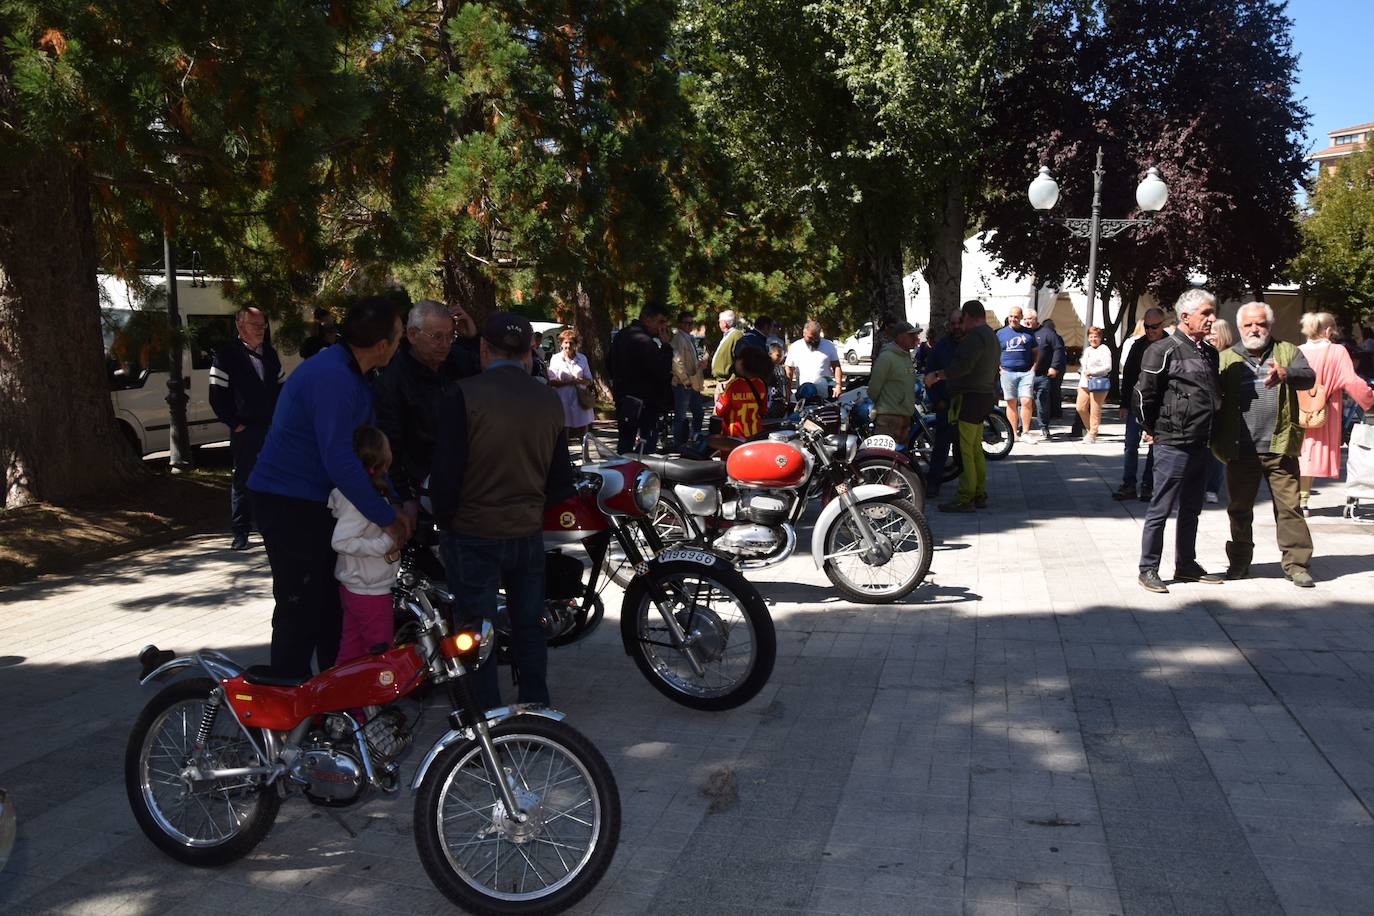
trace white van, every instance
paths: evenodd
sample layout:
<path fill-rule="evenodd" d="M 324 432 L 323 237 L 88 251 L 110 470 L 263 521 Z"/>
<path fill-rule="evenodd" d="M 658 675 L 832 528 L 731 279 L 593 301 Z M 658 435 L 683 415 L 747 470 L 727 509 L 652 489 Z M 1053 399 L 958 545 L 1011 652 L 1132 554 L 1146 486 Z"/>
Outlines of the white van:
<path fill-rule="evenodd" d="M 122 431 L 140 455 L 169 449 L 170 414 L 167 399 L 169 375 L 165 280 L 161 275 L 145 278 L 153 292 L 141 296 L 126 281 L 104 273 L 98 277 L 101 299 L 102 337 L 115 415 Z M 208 376 L 214 350 L 235 336 L 234 320 L 238 307 L 222 295 L 222 281 L 188 273 L 177 275 L 178 308 L 186 337 L 183 353 L 183 382 L 188 396 L 187 413 L 190 442 L 195 446 L 227 440 L 227 428 L 215 418 L 208 399 Z M 301 361 L 298 354 L 278 351 L 284 371 L 288 373 Z"/>

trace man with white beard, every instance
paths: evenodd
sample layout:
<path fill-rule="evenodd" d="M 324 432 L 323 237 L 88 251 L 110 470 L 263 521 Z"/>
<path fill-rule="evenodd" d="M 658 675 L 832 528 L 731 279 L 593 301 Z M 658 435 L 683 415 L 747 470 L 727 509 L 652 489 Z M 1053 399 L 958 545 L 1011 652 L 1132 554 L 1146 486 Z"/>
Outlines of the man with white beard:
<path fill-rule="evenodd" d="M 1213 441 L 1214 452 L 1225 462 L 1231 539 L 1227 544 L 1228 579 L 1247 579 L 1254 548 L 1253 537 L 1254 504 L 1261 478 L 1267 481 L 1271 494 L 1284 575 L 1298 587 L 1309 588 L 1315 585 L 1308 569 L 1313 551 L 1311 534 L 1299 508 L 1299 455 L 1303 439 L 1296 392 L 1314 387 L 1316 374 L 1296 345 L 1272 339 L 1273 310 L 1266 303 L 1252 302 L 1241 307 L 1236 315 L 1240 341 L 1220 355 L 1222 400 Z"/>

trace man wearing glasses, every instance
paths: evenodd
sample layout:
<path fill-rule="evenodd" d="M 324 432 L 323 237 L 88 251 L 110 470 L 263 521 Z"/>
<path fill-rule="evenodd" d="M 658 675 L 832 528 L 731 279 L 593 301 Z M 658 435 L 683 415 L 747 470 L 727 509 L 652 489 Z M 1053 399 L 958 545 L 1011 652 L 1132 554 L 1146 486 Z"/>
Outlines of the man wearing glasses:
<path fill-rule="evenodd" d="M 418 508 L 419 488 L 429 473 L 438 433 L 437 422 L 439 403 L 444 394 L 458 379 L 475 373 L 462 371 L 460 363 L 449 356 L 454 344 L 454 319 L 442 304 L 432 300 L 421 300 L 412 307 L 408 317 L 405 338 L 395 356 L 374 382 L 374 403 L 377 427 L 385 433 L 390 443 L 393 457 L 390 474 L 393 485 L 405 508 L 413 517 Z"/>
<path fill-rule="evenodd" d="M 1125 420 L 1125 440 L 1123 458 L 1123 477 L 1121 487 L 1112 494 L 1117 501 L 1136 499 L 1147 502 L 1151 499 L 1153 487 L 1154 442 L 1149 443 L 1143 471 L 1137 488 L 1138 449 L 1141 437 L 1141 430 L 1137 413 L 1129 408 L 1129 401 L 1138 381 L 1143 357 L 1150 344 L 1163 338 L 1165 316 L 1160 308 L 1149 308 L 1142 319 L 1143 334 L 1133 340 L 1122 367 L 1120 388 L 1122 404 L 1119 415 Z"/>

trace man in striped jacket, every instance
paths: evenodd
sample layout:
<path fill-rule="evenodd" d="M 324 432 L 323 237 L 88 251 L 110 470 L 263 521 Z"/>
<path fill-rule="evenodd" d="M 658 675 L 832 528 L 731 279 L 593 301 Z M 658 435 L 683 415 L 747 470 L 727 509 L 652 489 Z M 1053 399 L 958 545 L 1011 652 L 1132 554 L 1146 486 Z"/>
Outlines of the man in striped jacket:
<path fill-rule="evenodd" d="M 232 550 L 242 550 L 248 548 L 248 534 L 252 527 L 251 503 L 246 490 L 246 484 L 266 437 L 284 376 L 279 358 L 270 344 L 265 342 L 266 318 L 259 309 L 248 307 L 239 311 L 236 317 L 237 338 L 220 347 L 214 354 L 209 379 L 209 400 L 216 417 L 229 428 L 233 467 L 231 502 Z"/>

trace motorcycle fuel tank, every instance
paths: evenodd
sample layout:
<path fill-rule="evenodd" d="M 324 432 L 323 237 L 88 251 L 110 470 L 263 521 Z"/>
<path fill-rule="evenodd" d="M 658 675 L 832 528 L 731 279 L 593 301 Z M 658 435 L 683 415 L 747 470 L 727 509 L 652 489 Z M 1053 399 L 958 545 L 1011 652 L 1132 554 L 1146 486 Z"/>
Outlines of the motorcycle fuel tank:
<path fill-rule="evenodd" d="M 727 473 L 732 480 L 745 485 L 768 488 L 794 487 L 806 477 L 806 462 L 801 451 L 788 443 L 764 440 L 746 443 L 732 450 L 727 459 Z"/>

